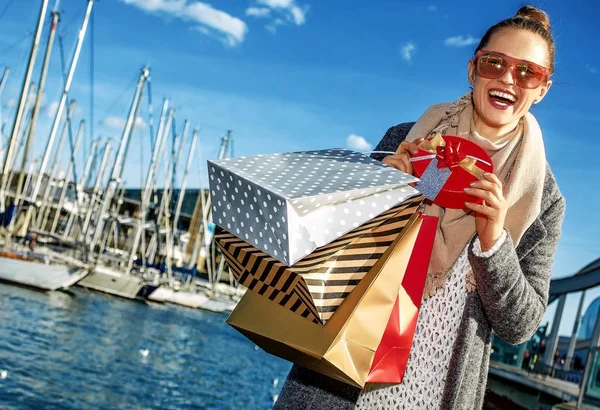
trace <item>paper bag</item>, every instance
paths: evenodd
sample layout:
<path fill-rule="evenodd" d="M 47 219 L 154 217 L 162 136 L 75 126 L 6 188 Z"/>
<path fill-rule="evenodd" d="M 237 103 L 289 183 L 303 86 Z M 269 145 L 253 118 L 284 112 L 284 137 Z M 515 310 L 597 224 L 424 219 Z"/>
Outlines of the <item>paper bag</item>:
<path fill-rule="evenodd" d="M 323 326 L 305 319 L 282 306 L 254 292 L 247 292 L 227 320 L 227 322 L 267 352 L 336 379 L 358 387 L 363 387 L 372 364 L 375 352 L 381 340 L 401 285 L 413 248 L 419 245 L 420 229 L 423 221 L 419 217 L 407 232 L 398 236 L 392 245 L 365 277 L 346 298 L 331 318 Z"/>
<path fill-rule="evenodd" d="M 413 251 L 397 298 L 381 341 L 375 353 L 371 369 L 367 378 L 367 382 L 389 383 L 400 383 L 404 375 L 415 331 L 430 259 L 438 221 L 437 217 L 424 216 L 419 237 L 419 242 Z"/>
<path fill-rule="evenodd" d="M 238 282 L 253 291 L 316 323 L 322 324 L 329 320 L 339 306 L 377 262 L 402 231 L 409 228 L 418 214 L 418 210 L 424 199 L 420 196 L 406 201 L 359 227 L 330 244 L 320 248 L 291 267 L 286 266 L 258 249 L 229 233 L 223 233 L 216 236 L 217 242 L 228 263 L 232 273 Z"/>
<path fill-rule="evenodd" d="M 208 168 L 213 222 L 289 267 L 307 256 L 317 248 L 322 247 L 408 198 L 419 195 L 418 191 L 408 185 L 419 180 L 357 151 L 338 149 L 251 156 L 208 161 Z"/>

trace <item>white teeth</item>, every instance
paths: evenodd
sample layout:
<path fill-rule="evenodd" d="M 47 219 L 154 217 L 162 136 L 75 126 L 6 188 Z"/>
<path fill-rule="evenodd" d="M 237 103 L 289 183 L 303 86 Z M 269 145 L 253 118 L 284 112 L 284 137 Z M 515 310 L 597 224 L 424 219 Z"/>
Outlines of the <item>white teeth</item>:
<path fill-rule="evenodd" d="M 490 96 L 503 98 L 512 102 L 513 103 L 515 103 L 517 99 L 516 98 L 514 95 L 502 92 L 495 90 L 493 90 L 489 92 L 489 94 Z"/>

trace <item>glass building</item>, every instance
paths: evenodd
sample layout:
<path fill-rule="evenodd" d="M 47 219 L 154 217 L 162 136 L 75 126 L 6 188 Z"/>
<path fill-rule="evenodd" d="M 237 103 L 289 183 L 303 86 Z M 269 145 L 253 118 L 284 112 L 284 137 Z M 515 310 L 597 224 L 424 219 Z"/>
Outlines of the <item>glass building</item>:
<path fill-rule="evenodd" d="M 592 337 L 595 324 L 600 308 L 600 297 L 598 297 L 589 305 L 585 313 L 582 318 L 578 338 L 581 339 L 588 339 Z"/>

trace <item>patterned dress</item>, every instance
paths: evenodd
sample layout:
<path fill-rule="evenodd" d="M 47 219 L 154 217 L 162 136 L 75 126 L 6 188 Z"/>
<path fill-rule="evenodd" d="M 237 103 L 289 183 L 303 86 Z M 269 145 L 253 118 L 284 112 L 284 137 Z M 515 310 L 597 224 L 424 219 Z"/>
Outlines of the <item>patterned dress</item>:
<path fill-rule="evenodd" d="M 423 410 L 439 409 L 455 340 L 464 309 L 467 293 L 467 276 L 472 272 L 468 259 L 467 247 L 465 248 L 454 265 L 445 286 L 432 296 L 422 301 L 412 347 L 402 384 L 388 384 L 370 383 L 365 386 L 356 405 L 356 410 L 390 409 Z M 505 232 L 492 249 L 486 252 L 481 251 L 479 240 L 474 242 L 474 253 L 478 256 L 489 257 L 501 246 L 506 237 Z"/>

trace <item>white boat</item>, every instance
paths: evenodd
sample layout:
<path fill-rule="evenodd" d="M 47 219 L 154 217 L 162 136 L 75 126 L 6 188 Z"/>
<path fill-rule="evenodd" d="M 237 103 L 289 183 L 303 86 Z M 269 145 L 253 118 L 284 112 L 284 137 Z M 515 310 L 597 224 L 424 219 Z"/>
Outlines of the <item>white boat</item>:
<path fill-rule="evenodd" d="M 174 290 L 166 286 L 161 286 L 158 288 L 148 296 L 148 300 L 155 302 L 162 303 L 171 302 L 173 295 L 175 292 Z"/>
<path fill-rule="evenodd" d="M 46 291 L 51 291 L 69 288 L 85 277 L 89 271 L 83 266 L 78 266 L 74 265 L 70 266 L 59 263 L 46 255 L 23 251 L 17 251 L 13 252 L 5 251 L 0 251 L 0 281 L 1 281 Z"/>
<path fill-rule="evenodd" d="M 191 291 L 181 290 L 167 286 L 161 286 L 148 296 L 148 300 L 161 303 L 170 303 L 193 308 L 197 308 L 214 312 L 220 313 L 228 311 L 230 312 L 235 308 L 236 302 L 232 300 L 219 297 L 210 298 L 207 292 L 200 290 L 195 292 Z"/>
<path fill-rule="evenodd" d="M 77 283 L 77 285 L 83 287 L 126 298 L 133 299 L 137 297 L 147 283 L 144 279 L 137 276 L 125 274 L 116 270 L 100 265 L 93 268 L 87 277 Z"/>
<path fill-rule="evenodd" d="M 200 308 L 214 312 L 220 313 L 225 312 L 232 312 L 235 307 L 236 307 L 237 303 L 233 301 L 221 298 L 217 298 L 211 299 L 209 297 L 208 301 L 203 304 Z"/>
<path fill-rule="evenodd" d="M 185 306 L 195 308 L 200 308 L 209 301 L 209 297 L 206 294 L 198 292 L 180 291 L 176 291 L 172 293 L 172 294 L 168 302 Z"/>

